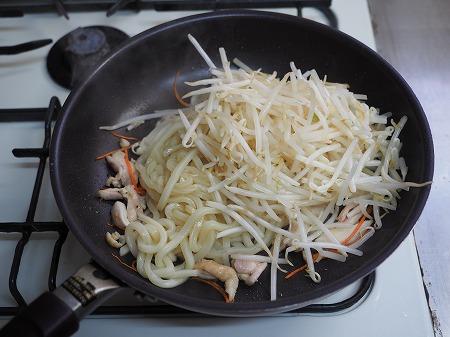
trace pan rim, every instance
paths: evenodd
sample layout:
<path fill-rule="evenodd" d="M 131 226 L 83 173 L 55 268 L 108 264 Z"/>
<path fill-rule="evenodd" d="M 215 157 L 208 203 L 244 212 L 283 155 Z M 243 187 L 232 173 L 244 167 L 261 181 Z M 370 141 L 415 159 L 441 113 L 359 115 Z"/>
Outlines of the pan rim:
<path fill-rule="evenodd" d="M 133 278 L 124 273 L 125 269 L 112 259 L 106 259 L 91 241 L 87 240 L 74 219 L 75 211 L 70 209 L 64 201 L 65 195 L 61 180 L 58 156 L 60 145 L 66 120 L 78 97 L 101 69 L 116 56 L 143 40 L 158 33 L 179 25 L 192 24 L 211 19 L 216 20 L 227 17 L 257 17 L 261 19 L 276 20 L 299 25 L 324 34 L 333 35 L 335 39 L 344 39 L 348 43 L 359 49 L 381 65 L 389 74 L 404 90 L 408 101 L 423 128 L 424 140 L 424 147 L 428 164 L 424 167 L 423 181 L 431 181 L 433 177 L 434 163 L 434 156 L 433 145 L 430 128 L 424 112 L 417 98 L 411 88 L 403 78 L 392 66 L 373 50 L 361 42 L 346 34 L 314 21 L 278 13 L 250 10 L 224 10 L 189 16 L 167 22 L 149 29 L 127 40 L 104 61 L 95 70 L 83 83 L 70 93 L 63 106 L 63 114 L 57 121 L 54 129 L 50 151 L 50 169 L 51 181 L 56 201 L 62 215 L 72 232 L 95 261 L 113 275 L 133 288 L 156 297 L 167 303 L 202 313 L 224 316 L 256 316 L 265 315 L 292 310 L 309 304 L 313 301 L 325 297 L 367 275 L 383 262 L 400 244 L 410 232 L 418 219 L 424 207 L 430 191 L 430 186 L 424 187 L 417 196 L 416 207 L 405 220 L 405 228 L 397 233 L 381 252 L 372 256 L 366 263 L 347 275 L 308 293 L 308 297 L 300 295 L 284 298 L 279 298 L 275 301 L 239 302 L 228 304 L 212 300 L 200 299 L 192 301 L 192 297 L 179 294 L 153 285 L 139 275 Z"/>

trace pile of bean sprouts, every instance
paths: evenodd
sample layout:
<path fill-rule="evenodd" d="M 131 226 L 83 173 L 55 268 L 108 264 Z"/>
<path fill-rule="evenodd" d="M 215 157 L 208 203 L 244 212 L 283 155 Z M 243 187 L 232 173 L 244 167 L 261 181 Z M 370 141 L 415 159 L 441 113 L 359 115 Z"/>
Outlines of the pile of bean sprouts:
<path fill-rule="evenodd" d="M 404 181 L 409 170 L 400 152 L 402 145 L 399 135 L 407 120 L 406 116 L 394 123 L 390 113 L 380 114 L 379 110 L 366 104 L 367 96 L 352 93 L 348 85 L 330 82 L 313 70 L 303 72 L 291 61 L 290 71 L 283 75 L 254 70 L 236 58 L 230 63 L 223 48 L 219 48 L 220 67 L 215 64 L 193 37 L 188 37 L 209 68 L 211 77 L 185 84 L 193 89 L 182 98 L 191 102 L 187 107 L 141 116 L 103 129 L 111 130 L 148 119 L 162 117 L 154 129 L 132 149 L 139 157 L 133 165 L 138 172 L 140 185 L 145 188 L 147 208 L 125 230 L 126 248 L 136 259 L 137 271 L 157 286 L 167 288 L 178 286 L 193 276 L 206 276 L 194 267 L 201 259 L 210 259 L 228 267 L 233 259 L 270 262 L 271 284 L 271 301 L 277 298 L 277 272 L 285 272 L 283 265 L 291 264 L 289 254 L 300 253 L 306 264 L 306 274 L 314 282 L 321 282 L 314 263 L 319 257 L 344 262 L 349 255 L 362 255 L 361 245 L 381 227 L 383 214 L 396 209 L 400 191 L 423 185 Z"/>

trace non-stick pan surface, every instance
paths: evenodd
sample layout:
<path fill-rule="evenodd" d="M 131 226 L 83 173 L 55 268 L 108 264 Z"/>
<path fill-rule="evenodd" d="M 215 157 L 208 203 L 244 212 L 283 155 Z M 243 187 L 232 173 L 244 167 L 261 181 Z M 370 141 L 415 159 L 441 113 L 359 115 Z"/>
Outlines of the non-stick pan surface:
<path fill-rule="evenodd" d="M 216 292 L 208 286 L 192 280 L 174 289 L 161 289 L 117 262 L 111 255 L 113 251 L 104 240 L 110 218 L 110 204 L 95 197 L 95 191 L 102 187 L 109 172 L 105 163 L 93 160 L 96 156 L 117 147 L 117 140 L 97 128 L 102 125 L 110 125 L 126 118 L 155 110 L 179 107 L 171 89 L 176 72 L 180 71 L 180 82 L 207 76 L 208 68 L 187 39 L 188 32 L 195 36 L 215 62 L 219 64 L 218 47 L 224 47 L 230 59 L 236 56 L 252 67 L 269 72 L 276 70 L 280 74 L 289 71 L 289 62 L 294 61 L 303 71 L 315 68 L 321 77 L 326 74 L 329 81 L 349 83 L 353 92 L 367 94 L 371 105 L 380 108 L 382 112 L 392 112 L 395 120 L 406 114 L 408 121 L 402 136 L 403 145 L 402 152 L 409 167 L 408 180 L 418 182 L 431 181 L 433 169 L 433 149 L 429 126 L 419 103 L 410 88 L 396 71 L 372 50 L 349 36 L 320 24 L 288 15 L 251 11 L 220 11 L 184 18 L 161 25 L 144 32 L 131 39 L 112 55 L 79 87 L 69 97 L 64 105 L 64 111 L 55 128 L 51 152 L 51 176 L 56 199 L 66 222 L 77 238 L 98 263 L 115 276 L 130 286 L 174 305 L 209 314 L 237 316 L 260 315 L 298 308 L 333 292 L 368 274 L 393 252 L 411 230 L 423 208 L 429 192 L 429 187 L 411 189 L 409 193 L 402 193 L 398 208 L 383 219 L 383 227 L 363 246 L 364 256 L 350 257 L 345 264 L 325 259 L 316 266 L 323 279 L 318 285 L 301 275 L 286 281 L 280 272 L 278 278 L 278 300 L 269 301 L 269 273 L 267 269 L 255 287 L 240 286 L 234 304 L 226 304 Z M 143 137 L 153 128 L 154 122 L 148 122 L 133 133 Z M 187 88 L 179 84 L 179 91 L 184 92 Z"/>

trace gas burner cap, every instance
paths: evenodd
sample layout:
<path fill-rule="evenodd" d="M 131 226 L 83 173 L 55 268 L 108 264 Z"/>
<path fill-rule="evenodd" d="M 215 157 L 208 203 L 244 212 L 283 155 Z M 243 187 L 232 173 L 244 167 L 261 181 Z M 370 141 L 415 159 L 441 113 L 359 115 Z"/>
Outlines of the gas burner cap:
<path fill-rule="evenodd" d="M 52 46 L 47 57 L 47 69 L 51 77 L 55 82 L 64 87 L 70 89 L 80 83 L 86 76 L 90 74 L 101 61 L 113 50 L 124 41 L 130 37 L 127 34 L 115 28 L 106 26 L 90 26 L 75 29 L 61 38 Z"/>

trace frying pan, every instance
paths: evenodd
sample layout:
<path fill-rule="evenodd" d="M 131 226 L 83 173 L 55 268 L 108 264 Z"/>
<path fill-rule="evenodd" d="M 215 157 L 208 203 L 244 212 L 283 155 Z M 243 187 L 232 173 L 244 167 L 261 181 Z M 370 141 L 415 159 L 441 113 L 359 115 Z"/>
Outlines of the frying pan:
<path fill-rule="evenodd" d="M 321 283 L 315 284 L 305 277 L 285 280 L 280 272 L 278 283 L 278 300 L 269 301 L 269 271 L 264 272 L 257 285 L 250 287 L 240 284 L 235 303 L 225 304 L 216 292 L 204 284 L 191 280 L 173 289 L 163 289 L 155 286 L 113 258 L 111 249 L 104 240 L 111 205 L 94 197 L 96 190 L 103 186 L 109 171 L 105 164 L 93 159 L 100 154 L 117 147 L 117 141 L 104 132 L 98 130 L 99 126 L 113 124 L 117 121 L 157 109 L 178 107 L 172 92 L 172 85 L 176 71 L 181 73 L 179 81 L 194 80 L 208 75 L 207 67 L 187 39 L 188 32 L 195 36 L 215 62 L 219 64 L 218 47 L 224 47 L 230 58 L 237 57 L 252 67 L 282 73 L 289 71 L 289 62 L 293 61 L 304 70 L 315 68 L 322 77 L 326 73 L 329 81 L 349 83 L 353 92 L 368 94 L 370 104 L 392 114 L 396 121 L 404 114 L 409 118 L 402 136 L 403 145 L 402 152 L 409 167 L 408 180 L 418 182 L 431 181 L 433 171 L 433 150 L 431 134 L 422 108 L 408 85 L 394 69 L 371 49 L 345 34 L 314 22 L 287 15 L 255 11 L 223 11 L 187 17 L 160 25 L 131 38 L 105 60 L 68 98 L 54 130 L 50 159 L 52 184 L 57 202 L 65 221 L 96 263 L 82 267 L 78 273 L 53 292 L 42 295 L 9 324 L 2 333 L 18 336 L 58 336 L 69 335 L 77 329 L 78 321 L 122 285 L 127 285 L 170 304 L 206 314 L 229 316 L 247 316 L 266 315 L 299 308 L 328 295 L 368 274 L 390 255 L 408 234 L 419 217 L 429 193 L 429 187 L 417 188 L 402 194 L 397 210 L 384 217 L 382 228 L 363 246 L 364 256 L 350 257 L 344 264 L 325 259 L 316 266 L 322 277 Z M 146 135 L 154 126 L 155 120 L 135 130 L 138 137 Z M 179 91 L 187 90 L 180 85 Z"/>

